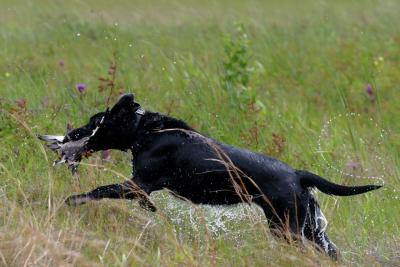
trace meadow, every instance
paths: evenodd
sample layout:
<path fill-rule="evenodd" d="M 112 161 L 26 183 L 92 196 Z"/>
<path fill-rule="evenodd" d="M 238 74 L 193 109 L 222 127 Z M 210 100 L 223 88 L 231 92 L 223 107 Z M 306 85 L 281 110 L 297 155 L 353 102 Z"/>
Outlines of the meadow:
<path fill-rule="evenodd" d="M 0 0 L 0 266 L 400 266 L 400 82 L 400 15 L 400 2 L 395 0 L 379 1 L 366 0 L 336 1 L 183 1 L 179 0 L 97 1 L 22 1 Z M 76 207 L 63 205 L 64 197 L 130 178 L 130 154 L 117 151 L 99 153 L 84 161 L 74 178 L 65 166 L 54 168 L 51 163 L 57 157 L 36 138 L 37 134 L 64 134 L 67 126 L 77 127 L 85 124 L 92 114 L 107 109 L 123 92 L 132 92 L 145 109 L 167 114 L 182 119 L 202 133 L 224 142 L 276 157 L 296 168 L 309 170 L 337 183 L 349 185 L 384 184 L 382 189 L 354 197 L 337 197 L 316 193 L 328 222 L 328 234 L 341 251 L 340 261 L 334 262 L 311 246 L 294 246 L 272 237 L 260 209 L 254 206 L 220 207 L 197 206 L 177 200 L 162 191 L 151 196 L 159 210 L 156 214 L 145 211 L 134 202 L 105 200 Z"/>

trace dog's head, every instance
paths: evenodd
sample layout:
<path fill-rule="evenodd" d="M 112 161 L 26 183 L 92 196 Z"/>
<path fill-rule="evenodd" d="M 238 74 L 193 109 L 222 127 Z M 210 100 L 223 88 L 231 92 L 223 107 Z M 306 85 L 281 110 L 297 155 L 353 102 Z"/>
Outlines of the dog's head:
<path fill-rule="evenodd" d="M 140 118 L 139 116 L 144 113 L 139 104 L 134 101 L 134 94 L 124 94 L 119 100 L 111 109 L 108 109 L 104 112 L 100 112 L 92 116 L 87 124 L 71 131 L 65 136 L 64 143 L 72 141 L 76 141 L 88 137 L 87 146 L 86 150 L 91 152 L 96 151 L 110 149 L 115 149 L 124 150 L 128 149 L 132 141 L 132 136 L 135 130 L 135 126 Z"/>
<path fill-rule="evenodd" d="M 74 173 L 76 168 L 83 156 L 88 155 L 96 151 L 102 150 L 113 149 L 125 150 L 129 149 L 132 144 L 132 138 L 135 133 L 140 118 L 144 113 L 139 104 L 135 102 L 133 94 L 125 94 L 119 100 L 111 109 L 108 109 L 104 112 L 100 112 L 92 116 L 87 124 L 78 128 L 69 131 L 62 140 L 57 136 L 51 136 L 45 135 L 39 136 L 41 139 L 48 142 L 49 147 L 59 153 L 62 159 L 54 163 L 66 162 Z"/>

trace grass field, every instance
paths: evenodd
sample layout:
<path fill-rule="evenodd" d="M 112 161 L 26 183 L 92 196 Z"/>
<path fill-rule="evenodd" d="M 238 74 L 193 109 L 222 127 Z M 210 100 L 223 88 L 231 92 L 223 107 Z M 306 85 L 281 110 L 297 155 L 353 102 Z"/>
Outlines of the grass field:
<path fill-rule="evenodd" d="M 0 266 L 348 266 L 400 266 L 400 82 L 400 2 L 395 0 L 379 1 L 283 1 L 58 1 L 0 1 Z M 329 222 L 328 233 L 341 251 L 341 260 L 336 263 L 311 247 L 291 246 L 271 236 L 261 210 L 243 205 L 236 207 L 201 207 L 175 200 L 165 192 L 151 195 L 159 211 L 154 214 L 142 210 L 135 202 L 106 200 L 77 207 L 65 207 L 62 200 L 69 195 L 89 190 L 100 185 L 122 181 L 130 176 L 130 155 L 113 150 L 108 158 L 100 153 L 84 161 L 77 177 L 72 177 L 66 167 L 52 168 L 55 155 L 34 137 L 39 133 L 64 134 L 67 123 L 80 127 L 94 113 L 105 109 L 112 88 L 110 103 L 116 100 L 120 92 L 133 92 L 143 108 L 168 114 L 184 120 L 201 132 L 224 142 L 274 156 L 299 169 L 307 169 L 338 183 L 350 185 L 374 183 L 385 185 L 383 189 L 355 197 L 335 197 L 317 193 L 323 210 Z M 87 86 L 82 93 L 75 86 L 81 83 Z M 113 80 L 113 86 L 98 77 Z"/>

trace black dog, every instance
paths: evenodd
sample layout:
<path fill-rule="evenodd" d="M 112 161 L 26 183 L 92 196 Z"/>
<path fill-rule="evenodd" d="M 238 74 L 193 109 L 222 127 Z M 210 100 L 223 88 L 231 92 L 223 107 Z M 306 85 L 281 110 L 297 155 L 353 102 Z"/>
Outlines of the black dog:
<path fill-rule="evenodd" d="M 91 118 L 89 123 L 68 133 L 62 140 L 55 138 L 50 146 L 60 152 L 63 158 L 74 170 L 84 153 L 108 149 L 131 150 L 133 157 L 133 172 L 132 179 L 123 183 L 103 186 L 85 194 L 75 195 L 67 198 L 66 203 L 70 205 L 82 204 L 90 200 L 98 200 L 104 198 L 138 199 L 141 206 L 152 211 L 156 210 L 148 196 L 153 191 L 168 189 L 175 195 L 195 203 L 223 205 L 244 202 L 254 202 L 262 208 L 268 220 L 273 233 L 288 237 L 287 233 L 294 237 L 304 237 L 314 242 L 331 257 L 336 258 L 337 252 L 335 245 L 329 240 L 325 230 L 327 222 L 310 190 L 315 187 L 326 194 L 345 196 L 360 194 L 381 187 L 376 185 L 350 187 L 334 184 L 310 172 L 295 170 L 279 160 L 267 156 L 224 144 L 198 133 L 182 121 L 153 112 L 146 112 L 135 102 L 132 93 L 121 97 L 118 103 L 109 111 L 98 113 Z M 41 138 L 50 141 L 48 135 Z"/>

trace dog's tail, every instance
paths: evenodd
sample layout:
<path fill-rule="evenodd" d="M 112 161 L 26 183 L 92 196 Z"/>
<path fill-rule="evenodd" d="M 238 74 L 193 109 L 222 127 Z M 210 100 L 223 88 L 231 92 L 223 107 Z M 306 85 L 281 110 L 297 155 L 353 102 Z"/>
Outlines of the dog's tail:
<path fill-rule="evenodd" d="M 360 194 L 383 187 L 380 185 L 376 185 L 354 186 L 346 186 L 340 185 L 330 182 L 319 176 L 315 174 L 305 171 L 298 170 L 296 173 L 300 179 L 300 182 L 303 187 L 315 187 L 321 191 L 326 194 L 332 195 L 343 196 L 348 196 Z"/>

